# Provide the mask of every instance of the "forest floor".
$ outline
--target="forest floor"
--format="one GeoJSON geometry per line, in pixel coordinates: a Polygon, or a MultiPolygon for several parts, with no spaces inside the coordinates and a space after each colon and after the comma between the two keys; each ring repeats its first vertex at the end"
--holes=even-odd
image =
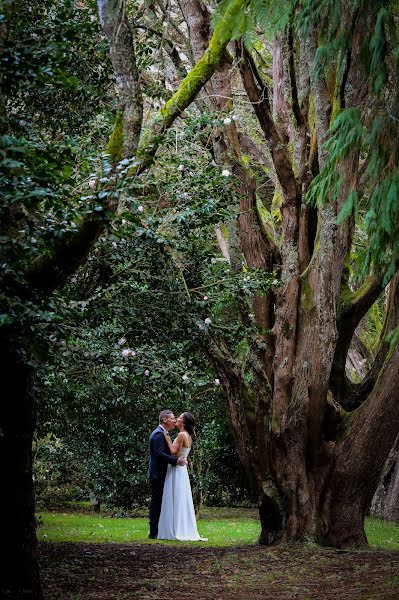
{"type": "Polygon", "coordinates": [[[338,600],[370,599],[393,600],[399,598],[399,552],[367,550],[361,551],[338,551],[314,547],[281,545],[272,549],[254,545],[219,547],[211,547],[202,542],[197,546],[180,546],[164,544],[130,543],[126,544],[104,543],[40,542],[40,550],[43,588],[45,600],[248,600],[268,599],[279,600],[297,599],[338,600]]]}

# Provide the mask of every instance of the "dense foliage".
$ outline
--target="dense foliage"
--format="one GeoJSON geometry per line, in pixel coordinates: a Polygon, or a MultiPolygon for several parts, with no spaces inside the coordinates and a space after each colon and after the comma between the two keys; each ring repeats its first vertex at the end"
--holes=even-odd
{"type": "MultiPolygon", "coordinates": [[[[73,234],[84,216],[95,209],[95,203],[81,197],[97,160],[97,147],[104,144],[112,121],[113,109],[110,65],[107,58],[108,47],[100,31],[94,9],[66,0],[59,2],[26,2],[22,0],[10,6],[12,18],[5,22],[8,27],[7,44],[1,55],[2,100],[8,118],[2,122],[0,184],[2,189],[1,212],[2,233],[1,240],[3,261],[2,266],[1,323],[8,325],[25,322],[28,329],[43,321],[54,319],[54,307],[39,299],[26,301],[27,291],[23,276],[25,269],[49,251],[53,244],[73,234]]],[[[34,333],[39,336],[40,326],[34,333]]]]}
{"type": "MultiPolygon", "coordinates": [[[[74,497],[93,491],[110,505],[130,509],[146,502],[149,490],[146,483],[148,432],[156,425],[158,412],[167,405],[177,413],[190,409],[199,421],[191,474],[206,503],[216,504],[242,501],[247,498],[246,484],[228,430],[216,375],[205,361],[202,349],[210,329],[224,325],[229,317],[232,339],[237,328],[244,330],[237,313],[237,293],[249,302],[255,282],[250,272],[233,274],[212,240],[211,230],[220,219],[230,218],[231,186],[212,163],[206,146],[198,155],[198,147],[220,123],[205,115],[200,118],[188,119],[184,128],[172,132],[150,177],[124,181],[124,208],[98,243],[87,264],[53,300],[56,319],[41,330],[49,345],[44,352],[45,363],[39,367],[35,395],[39,398],[37,442],[40,448],[50,431],[56,437],[53,460],[61,444],[74,465],[80,465],[80,478],[71,479],[70,491],[74,497]],[[176,137],[186,145],[185,152],[175,150],[176,137]],[[188,179],[191,193],[186,192],[188,179]]],[[[46,488],[42,474],[38,500],[58,502],[57,483],[46,488]]],[[[38,479],[49,454],[42,450],[38,464],[38,479]]]]}

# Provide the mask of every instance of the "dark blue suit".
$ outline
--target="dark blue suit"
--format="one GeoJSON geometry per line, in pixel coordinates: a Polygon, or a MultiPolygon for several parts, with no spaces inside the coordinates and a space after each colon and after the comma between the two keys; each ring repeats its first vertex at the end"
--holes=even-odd
{"type": "Polygon", "coordinates": [[[163,490],[168,463],[176,467],[177,461],[177,457],[171,455],[168,445],[164,437],[164,431],[159,425],[151,434],[149,440],[150,453],[148,473],[148,479],[150,480],[152,493],[151,498],[149,518],[150,522],[150,537],[156,537],[158,533],[158,525],[161,509],[163,490]]]}

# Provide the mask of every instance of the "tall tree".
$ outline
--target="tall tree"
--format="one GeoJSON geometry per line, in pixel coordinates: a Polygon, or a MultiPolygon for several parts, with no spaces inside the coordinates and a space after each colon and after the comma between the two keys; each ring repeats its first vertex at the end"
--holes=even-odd
{"type": "MultiPolygon", "coordinates": [[[[271,27],[274,12],[258,1],[251,4],[253,18],[257,21],[257,42],[249,36],[235,48],[243,86],[252,105],[272,163],[275,192],[273,200],[266,208],[258,203],[256,178],[234,137],[235,124],[229,119],[224,136],[227,156],[236,179],[240,201],[237,228],[245,269],[254,270],[255,281],[261,272],[279,272],[275,285],[253,294],[252,307],[258,331],[248,342],[246,357],[238,356],[230,341],[215,333],[209,336],[208,354],[220,374],[230,422],[241,460],[259,500],[262,528],[261,543],[271,544],[280,539],[295,540],[313,539],[320,543],[340,547],[366,544],[363,524],[382,467],[399,430],[398,392],[393,385],[399,370],[399,349],[382,341],[374,365],[364,381],[353,386],[345,376],[346,357],[355,330],[397,269],[398,250],[397,125],[397,61],[391,50],[397,46],[393,4],[381,1],[370,5],[308,1],[291,12],[288,3],[281,3],[283,20],[279,27],[271,27]],[[350,273],[356,221],[365,214],[369,241],[356,282],[350,273]],[[272,217],[278,195],[278,220],[272,217]],[[271,70],[265,70],[268,55],[271,59],[271,70]]],[[[207,13],[202,2],[188,2],[185,9],[196,10],[197,21],[187,20],[196,31],[195,41],[206,28],[207,13]]],[[[391,329],[399,324],[391,302],[387,314],[391,329]]],[[[392,281],[390,294],[397,295],[397,285],[392,281]]],[[[268,159],[263,168],[271,169],[268,159]]]]}

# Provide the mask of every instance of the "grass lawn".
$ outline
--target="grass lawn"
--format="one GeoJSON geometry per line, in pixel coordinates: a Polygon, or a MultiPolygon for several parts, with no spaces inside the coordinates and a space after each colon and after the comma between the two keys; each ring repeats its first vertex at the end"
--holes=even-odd
{"type": "MultiPolygon", "coordinates": [[[[148,519],[143,517],[131,518],[116,518],[106,515],[100,515],[70,512],[38,512],[37,517],[39,525],[37,532],[38,540],[53,542],[83,542],[100,543],[113,542],[117,543],[140,542],[151,544],[174,544],[181,545],[182,542],[158,541],[148,540],[148,519]]],[[[207,546],[221,547],[226,546],[251,544],[255,543],[260,531],[260,525],[253,510],[247,509],[204,508],[202,512],[203,516],[198,522],[198,529],[201,536],[208,538],[207,546]]],[[[399,525],[392,523],[383,522],[373,518],[368,518],[366,522],[366,532],[370,545],[373,549],[390,550],[399,550],[399,525]]],[[[187,543],[191,545],[198,545],[198,542],[187,543]]]]}

